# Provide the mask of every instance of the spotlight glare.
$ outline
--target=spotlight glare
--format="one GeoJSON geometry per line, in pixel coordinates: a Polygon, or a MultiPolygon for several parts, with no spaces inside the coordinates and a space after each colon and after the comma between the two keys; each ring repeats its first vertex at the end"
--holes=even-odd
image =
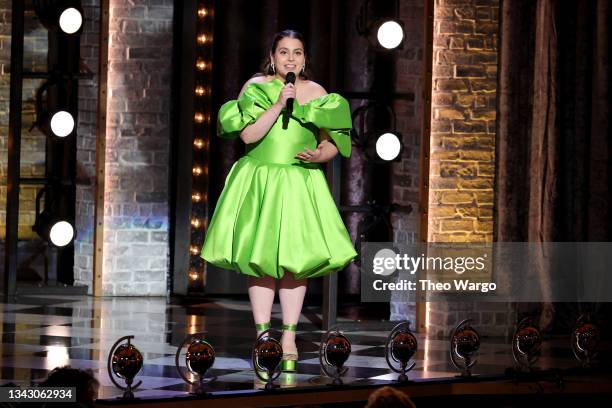
{"type": "Polygon", "coordinates": [[[394,160],[400,154],[401,148],[401,143],[397,135],[390,133],[385,133],[378,138],[376,142],[376,151],[378,156],[382,159],[388,161],[394,160]]]}
{"type": "Polygon", "coordinates": [[[377,38],[380,45],[387,49],[392,49],[398,47],[403,40],[404,34],[402,27],[395,21],[385,21],[379,28],[377,32],[377,38]]]}
{"type": "Polygon", "coordinates": [[[82,14],[75,8],[70,7],[64,10],[61,14],[59,18],[59,25],[62,31],[68,34],[72,34],[76,32],[81,28],[83,20],[82,14]]]}
{"type": "Polygon", "coordinates": [[[50,123],[51,130],[56,136],[61,137],[65,137],[72,133],[74,129],[75,123],[73,116],[69,113],[65,111],[57,111],[52,117],[50,123]]]}
{"type": "Polygon", "coordinates": [[[49,235],[50,240],[55,246],[62,247],[68,245],[72,240],[74,236],[74,231],[73,227],[69,222],[65,221],[59,221],[52,226],[49,235]]]}

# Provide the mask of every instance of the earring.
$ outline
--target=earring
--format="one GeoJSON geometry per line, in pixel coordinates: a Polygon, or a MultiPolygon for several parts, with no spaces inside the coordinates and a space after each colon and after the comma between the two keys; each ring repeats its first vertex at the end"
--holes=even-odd
{"type": "Polygon", "coordinates": [[[270,67],[271,67],[273,74],[275,74],[275,66],[273,62],[272,62],[270,67]]]}
{"type": "Polygon", "coordinates": [[[305,65],[306,64],[302,65],[301,71],[301,75],[304,76],[305,74],[305,65]]]}

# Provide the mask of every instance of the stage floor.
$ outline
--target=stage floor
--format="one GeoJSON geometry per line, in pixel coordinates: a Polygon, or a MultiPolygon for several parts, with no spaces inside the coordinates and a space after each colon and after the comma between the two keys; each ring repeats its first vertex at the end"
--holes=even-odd
{"type": "MultiPolygon", "coordinates": [[[[206,337],[216,350],[216,360],[208,375],[219,377],[210,387],[210,391],[246,390],[264,387],[251,370],[250,353],[254,338],[254,329],[248,301],[221,299],[183,306],[169,303],[163,298],[96,298],[85,296],[22,296],[14,303],[0,303],[2,337],[1,384],[11,382],[24,385],[41,381],[53,367],[67,365],[83,369],[91,369],[101,384],[99,398],[115,398],[123,393],[110,382],[106,368],[108,352],[118,338],[134,334],[133,344],[143,353],[144,365],[136,380],[143,380],[135,395],[139,397],[166,397],[185,396],[191,390],[177,374],[174,363],[177,347],[189,333],[206,332],[206,337]]],[[[345,333],[352,343],[352,353],[347,363],[349,369],[344,379],[345,383],[364,384],[397,378],[386,365],[383,346],[388,333],[381,331],[351,331],[345,333]]],[[[283,387],[319,386],[330,380],[320,377],[318,347],[322,332],[312,323],[321,317],[316,308],[305,308],[299,324],[297,337],[300,354],[297,374],[283,374],[277,382],[283,387]]],[[[409,373],[409,378],[422,381],[454,378],[457,374],[449,360],[448,341],[417,336],[419,343],[415,369],[409,373]]],[[[510,345],[499,339],[483,338],[478,361],[473,370],[475,374],[498,375],[513,364],[510,345]]],[[[579,365],[572,355],[568,337],[546,339],[537,367],[563,369],[579,365]]],[[[281,328],[280,307],[274,304],[272,327],[281,328]]]]}

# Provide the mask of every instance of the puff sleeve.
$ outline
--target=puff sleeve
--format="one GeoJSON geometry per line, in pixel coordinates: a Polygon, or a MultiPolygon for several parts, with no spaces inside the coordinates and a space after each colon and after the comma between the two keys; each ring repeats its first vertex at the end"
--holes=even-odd
{"type": "Polygon", "coordinates": [[[294,107],[293,116],[305,123],[311,123],[327,132],[334,142],[340,154],[345,157],[349,157],[351,153],[351,140],[350,135],[352,127],[350,108],[347,100],[338,94],[332,93],[317,98],[301,106],[294,107]]]}
{"type": "Polygon", "coordinates": [[[219,111],[217,125],[217,133],[219,137],[227,139],[235,139],[239,137],[242,130],[249,125],[255,122],[272,104],[268,94],[256,84],[249,84],[242,95],[236,100],[231,100],[223,104],[219,111]]]}

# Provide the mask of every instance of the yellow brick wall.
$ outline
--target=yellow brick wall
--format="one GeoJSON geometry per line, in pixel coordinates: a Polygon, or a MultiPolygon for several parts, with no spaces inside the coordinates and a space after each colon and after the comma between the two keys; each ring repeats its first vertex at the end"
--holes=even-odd
{"type": "Polygon", "coordinates": [[[491,242],[493,238],[493,203],[496,112],[498,0],[436,0],[434,11],[434,42],[433,59],[430,176],[428,240],[436,242],[491,242]]]}

